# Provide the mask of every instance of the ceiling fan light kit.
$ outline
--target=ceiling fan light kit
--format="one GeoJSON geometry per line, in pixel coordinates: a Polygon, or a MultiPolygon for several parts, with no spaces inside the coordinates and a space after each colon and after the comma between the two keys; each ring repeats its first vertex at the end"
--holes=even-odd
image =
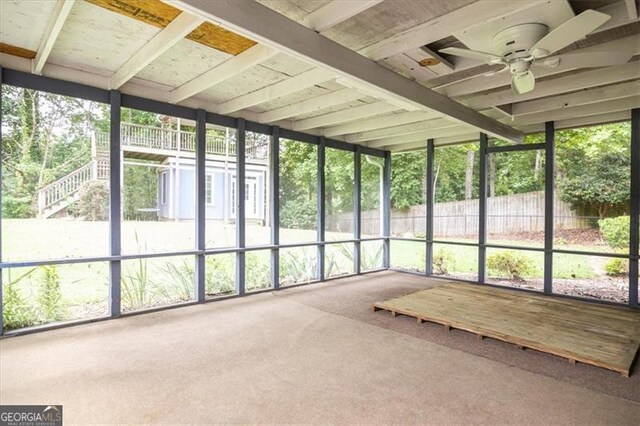
{"type": "Polygon", "coordinates": [[[522,23],[501,30],[494,35],[491,40],[492,47],[490,52],[453,47],[449,47],[439,50],[443,53],[482,61],[490,65],[500,64],[504,66],[501,70],[489,72],[484,76],[490,76],[509,70],[512,75],[511,87],[515,94],[519,95],[535,90],[535,76],[530,68],[533,66],[556,67],[566,59],[566,65],[573,68],[612,66],[627,63],[631,58],[634,52],[590,52],[589,54],[571,53],[551,56],[558,51],[583,38],[609,20],[610,16],[594,10],[587,10],[566,21],[550,31],[547,25],[540,23],[522,23]]]}

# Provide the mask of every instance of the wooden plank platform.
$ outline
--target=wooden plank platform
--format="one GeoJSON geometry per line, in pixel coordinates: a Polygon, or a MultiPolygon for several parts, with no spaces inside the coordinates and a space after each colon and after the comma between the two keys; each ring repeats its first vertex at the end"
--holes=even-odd
{"type": "Polygon", "coordinates": [[[488,337],[514,344],[522,348],[529,348],[567,358],[571,363],[580,362],[612,370],[629,377],[632,364],[640,345],[640,311],[627,308],[601,305],[592,303],[470,284],[447,283],[443,285],[374,304],[372,310],[387,310],[394,316],[400,314],[415,317],[419,323],[426,321],[442,324],[446,330],[453,328],[475,333],[481,338],[488,337]]]}

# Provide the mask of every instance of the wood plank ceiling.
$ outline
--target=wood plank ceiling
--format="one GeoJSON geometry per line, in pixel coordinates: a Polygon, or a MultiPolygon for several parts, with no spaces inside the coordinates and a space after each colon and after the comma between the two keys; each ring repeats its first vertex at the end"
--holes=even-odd
{"type": "Polygon", "coordinates": [[[565,48],[562,52],[630,51],[640,56],[640,24],[637,8],[630,7],[629,0],[536,0],[513,2],[461,0],[412,2],[396,2],[389,0],[268,0],[228,2],[228,9],[243,8],[256,19],[269,9],[287,18],[281,31],[299,31],[300,23],[345,49],[340,54],[356,63],[362,55],[373,63],[365,74],[320,63],[313,53],[302,54],[294,45],[306,42],[302,38],[291,41],[293,48],[261,39],[258,29],[209,18],[206,1],[189,0],[163,3],[155,0],[47,0],[0,3],[0,66],[108,88],[118,88],[124,92],[224,113],[355,143],[397,151],[420,148],[431,137],[440,145],[474,139],[481,128],[513,139],[510,127],[526,133],[542,131],[544,121],[555,120],[558,128],[602,123],[629,119],[629,108],[640,107],[640,63],[637,56],[628,64],[598,69],[574,69],[563,65],[536,70],[537,82],[535,91],[517,97],[511,90],[509,73],[485,76],[493,67],[475,61],[437,54],[444,46],[465,46],[458,37],[470,28],[499,19],[511,19],[525,13],[535,21],[558,9],[569,17],[591,8],[611,15],[610,21],[584,39],[565,48]],[[410,87],[399,81],[398,92],[388,90],[391,85],[375,84],[388,70],[416,83],[416,97],[402,91],[410,87]]]}

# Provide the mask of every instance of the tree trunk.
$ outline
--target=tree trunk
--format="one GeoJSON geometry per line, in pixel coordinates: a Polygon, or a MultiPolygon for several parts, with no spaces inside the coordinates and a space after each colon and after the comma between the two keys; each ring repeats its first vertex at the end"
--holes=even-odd
{"type": "Polygon", "coordinates": [[[474,151],[468,149],[467,154],[467,159],[465,177],[465,199],[467,200],[472,198],[473,192],[473,181],[474,151]]]}
{"type": "Polygon", "coordinates": [[[489,197],[496,197],[496,170],[495,155],[490,154],[488,157],[488,167],[489,171],[488,175],[489,197]]]}
{"type": "Polygon", "coordinates": [[[540,172],[541,171],[542,155],[541,157],[542,151],[537,149],[536,154],[535,160],[534,175],[534,180],[536,184],[539,182],[540,172]]]}
{"type": "Polygon", "coordinates": [[[437,184],[440,168],[441,162],[439,161],[436,166],[436,169],[434,174],[433,187],[433,202],[435,203],[436,198],[436,194],[437,184]]]}

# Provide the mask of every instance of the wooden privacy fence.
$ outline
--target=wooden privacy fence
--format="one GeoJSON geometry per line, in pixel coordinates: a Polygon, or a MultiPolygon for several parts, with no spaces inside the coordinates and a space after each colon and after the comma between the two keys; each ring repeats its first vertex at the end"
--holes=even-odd
{"type": "MultiPolygon", "coordinates": [[[[487,199],[487,230],[489,234],[500,234],[544,231],[544,192],[539,191],[507,196],[491,197],[487,199]]],[[[479,206],[478,199],[459,201],[434,204],[434,236],[438,237],[478,235],[478,220],[479,206]]],[[[391,211],[391,235],[396,236],[426,235],[426,205],[416,205],[405,211],[391,211]]],[[[572,210],[569,204],[556,197],[554,203],[554,222],[556,229],[582,229],[590,227],[590,218],[581,216],[572,210]]],[[[376,210],[362,211],[362,226],[361,231],[363,235],[380,235],[380,212],[376,210]]],[[[340,214],[327,217],[328,229],[334,231],[350,228],[353,221],[353,214],[340,214]]]]}

